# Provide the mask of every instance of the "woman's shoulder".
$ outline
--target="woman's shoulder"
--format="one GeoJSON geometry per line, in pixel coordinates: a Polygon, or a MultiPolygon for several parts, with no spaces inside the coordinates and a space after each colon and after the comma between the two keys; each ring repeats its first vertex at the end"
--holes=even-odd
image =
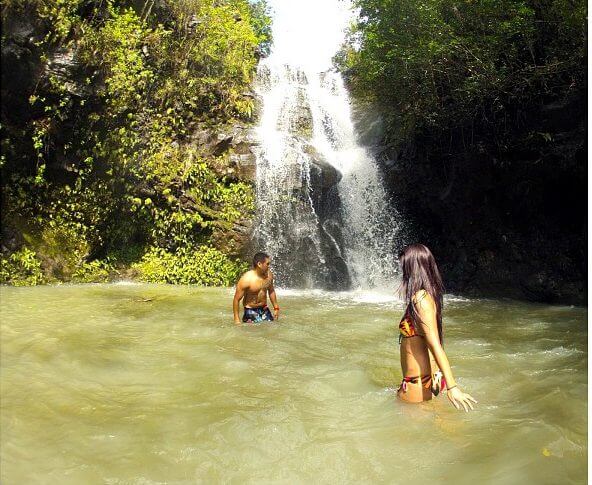
{"type": "Polygon", "coordinates": [[[425,289],[421,289],[413,295],[412,300],[415,306],[431,305],[435,305],[435,302],[433,298],[425,289]]]}

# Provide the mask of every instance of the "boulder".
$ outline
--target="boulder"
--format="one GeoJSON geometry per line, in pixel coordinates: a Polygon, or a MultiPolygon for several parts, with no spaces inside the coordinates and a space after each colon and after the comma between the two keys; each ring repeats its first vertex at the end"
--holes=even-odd
{"type": "Polygon", "coordinates": [[[278,124],[277,128],[279,131],[288,132],[293,135],[306,140],[310,139],[313,134],[313,121],[311,109],[306,94],[305,88],[298,88],[294,99],[287,99],[281,109],[281,113],[278,119],[278,124]]]}
{"type": "Polygon", "coordinates": [[[315,178],[315,184],[325,190],[339,183],[343,175],[338,170],[325,160],[325,159],[311,144],[304,144],[303,151],[310,157],[311,163],[311,179],[315,178]]]}
{"type": "Polygon", "coordinates": [[[255,152],[260,143],[252,132],[252,126],[241,124],[226,126],[216,126],[210,127],[198,126],[190,137],[190,141],[198,150],[201,156],[211,159],[211,165],[217,173],[223,176],[230,176],[246,182],[254,183],[256,179],[256,156],[255,152]]]}

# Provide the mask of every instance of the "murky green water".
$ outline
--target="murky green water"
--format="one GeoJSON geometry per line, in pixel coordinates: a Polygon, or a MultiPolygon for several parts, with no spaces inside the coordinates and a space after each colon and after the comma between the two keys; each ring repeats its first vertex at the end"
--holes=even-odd
{"type": "Polygon", "coordinates": [[[425,483],[429,481],[459,483],[586,483],[587,471],[587,309],[501,301],[448,298],[445,308],[446,347],[459,383],[480,402],[475,413],[456,412],[444,396],[423,405],[402,404],[393,393],[401,378],[396,328],[403,304],[374,295],[316,293],[305,298],[304,293],[277,291],[284,314],[279,323],[237,328],[232,323],[231,290],[139,285],[91,285],[1,289],[1,480],[3,484],[44,483],[108,484],[189,483],[425,483]]]}

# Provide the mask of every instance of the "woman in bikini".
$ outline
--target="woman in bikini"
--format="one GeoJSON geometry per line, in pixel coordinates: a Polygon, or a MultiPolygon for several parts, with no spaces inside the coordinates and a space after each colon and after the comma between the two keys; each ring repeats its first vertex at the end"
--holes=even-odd
{"type": "Polygon", "coordinates": [[[399,325],[400,334],[399,339],[403,380],[397,392],[398,397],[407,402],[416,403],[432,399],[432,395],[438,395],[441,390],[447,388],[447,397],[456,408],[466,410],[473,409],[473,403],[478,403],[473,397],[461,391],[454,379],[449,362],[443,347],[442,311],[443,301],[443,286],[441,277],[434,258],[430,250],[422,244],[413,244],[403,249],[399,256],[403,276],[400,289],[407,303],[406,311],[399,325]]]}

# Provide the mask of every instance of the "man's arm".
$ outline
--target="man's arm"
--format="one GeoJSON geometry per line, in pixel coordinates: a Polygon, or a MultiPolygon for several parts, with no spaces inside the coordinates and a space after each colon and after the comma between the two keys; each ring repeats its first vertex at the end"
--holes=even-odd
{"type": "Polygon", "coordinates": [[[233,300],[233,315],[235,324],[240,325],[241,323],[239,312],[239,304],[245,294],[245,283],[242,277],[237,284],[233,300]]]}
{"type": "Polygon", "coordinates": [[[270,285],[268,289],[268,293],[269,297],[274,309],[274,319],[277,320],[279,319],[279,306],[277,302],[277,299],[275,289],[273,285],[273,274],[270,273],[271,281],[270,285]]]}

